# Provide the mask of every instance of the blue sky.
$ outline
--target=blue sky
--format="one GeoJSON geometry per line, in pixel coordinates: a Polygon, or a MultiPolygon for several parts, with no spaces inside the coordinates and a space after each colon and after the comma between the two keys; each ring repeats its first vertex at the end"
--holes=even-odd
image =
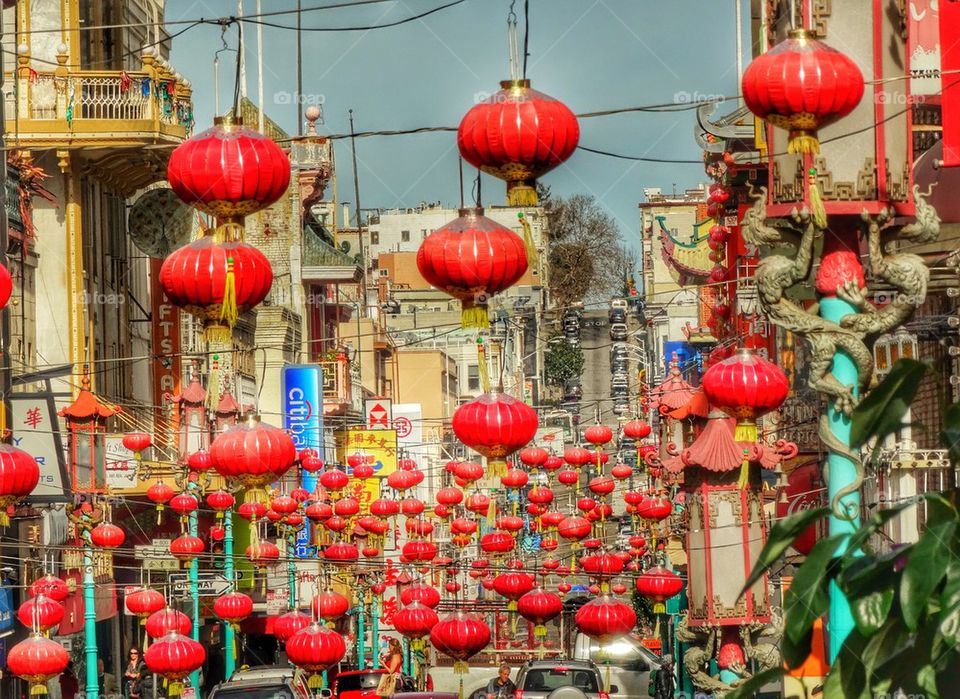
{"type": "MultiPolygon", "coordinates": [[[[563,101],[576,113],[687,100],[707,95],[737,93],[734,20],[735,0],[530,0],[530,55],[527,73],[534,87],[563,101]]],[[[467,0],[462,4],[394,28],[346,32],[303,32],[304,98],[324,104],[324,133],[348,132],[348,109],[353,108],[357,131],[457,125],[478,94],[493,92],[507,75],[506,18],[510,0],[467,0]]],[[[423,201],[459,202],[456,141],[454,132],[359,139],[358,154],[363,208],[411,206],[423,201]]],[[[626,240],[636,248],[639,239],[637,206],[644,187],[683,188],[705,180],[700,164],[656,164],[625,161],[579,151],[565,165],[542,178],[556,194],[593,193],[616,220],[626,240]]],[[[696,161],[701,155],[693,139],[693,111],[670,114],[635,113],[581,120],[581,145],[628,155],[696,161]]],[[[213,54],[222,46],[219,27],[201,24],[174,40],[171,61],[193,83],[197,131],[211,125],[214,114],[213,54]]],[[[296,33],[264,26],[264,91],[266,113],[290,133],[296,132],[296,109],[283,98],[296,90],[296,33]]],[[[303,28],[382,24],[424,12],[451,0],[392,0],[357,7],[304,13],[303,28]]],[[[167,22],[235,15],[237,0],[167,0],[167,22]]],[[[336,154],[340,201],[353,201],[352,172],[348,141],[339,141],[336,154]]],[[[245,24],[247,95],[256,102],[256,30],[249,22],[245,24]]],[[[234,53],[223,53],[220,68],[221,112],[233,95],[234,53]]],[[[504,184],[485,175],[482,192],[487,203],[503,203],[504,184]]],[[[262,0],[263,13],[294,8],[297,0],[262,0]]],[[[335,0],[302,0],[303,9],[333,4],[335,0]]],[[[278,24],[295,25],[294,14],[268,18],[278,24]]],[[[230,47],[238,45],[235,27],[225,35],[230,47]]],[[[255,14],[255,0],[244,0],[244,14],[255,14]]],[[[170,24],[171,34],[185,26],[170,24]]]]}

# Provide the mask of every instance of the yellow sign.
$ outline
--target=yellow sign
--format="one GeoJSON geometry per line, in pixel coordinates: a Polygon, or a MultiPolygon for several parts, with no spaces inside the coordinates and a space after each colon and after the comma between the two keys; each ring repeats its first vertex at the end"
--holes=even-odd
{"type": "MultiPolygon", "coordinates": [[[[363,456],[367,463],[373,467],[375,477],[384,478],[397,470],[397,435],[395,429],[381,430],[372,430],[358,429],[341,433],[338,446],[341,453],[341,461],[346,462],[349,456],[358,454],[363,456]]],[[[347,474],[352,476],[352,468],[348,465],[347,474]]]]}

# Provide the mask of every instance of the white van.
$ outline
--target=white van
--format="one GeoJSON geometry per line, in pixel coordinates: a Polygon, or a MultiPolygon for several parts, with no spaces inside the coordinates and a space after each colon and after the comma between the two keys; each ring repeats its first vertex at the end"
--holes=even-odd
{"type": "Polygon", "coordinates": [[[606,684],[617,687],[617,692],[610,694],[610,699],[635,699],[649,696],[651,672],[659,668],[661,663],[660,658],[639,642],[630,637],[624,637],[601,646],[598,642],[578,632],[575,643],[574,659],[593,661],[599,668],[606,684]],[[609,682],[606,681],[609,667],[609,682]]]}

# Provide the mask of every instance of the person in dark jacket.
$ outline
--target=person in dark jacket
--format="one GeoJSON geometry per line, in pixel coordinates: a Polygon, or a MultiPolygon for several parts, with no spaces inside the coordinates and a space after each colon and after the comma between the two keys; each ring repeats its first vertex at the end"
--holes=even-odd
{"type": "Polygon", "coordinates": [[[675,684],[672,656],[668,655],[663,657],[661,667],[656,671],[654,699],[673,699],[675,684]]]}

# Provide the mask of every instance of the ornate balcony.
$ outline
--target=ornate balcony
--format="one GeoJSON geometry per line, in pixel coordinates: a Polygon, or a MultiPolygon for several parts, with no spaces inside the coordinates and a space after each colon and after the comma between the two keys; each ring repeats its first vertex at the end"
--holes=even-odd
{"type": "Polygon", "coordinates": [[[309,218],[303,229],[303,245],[301,278],[306,283],[355,283],[361,281],[363,274],[362,259],[332,245],[332,236],[319,224],[309,218]]]}

